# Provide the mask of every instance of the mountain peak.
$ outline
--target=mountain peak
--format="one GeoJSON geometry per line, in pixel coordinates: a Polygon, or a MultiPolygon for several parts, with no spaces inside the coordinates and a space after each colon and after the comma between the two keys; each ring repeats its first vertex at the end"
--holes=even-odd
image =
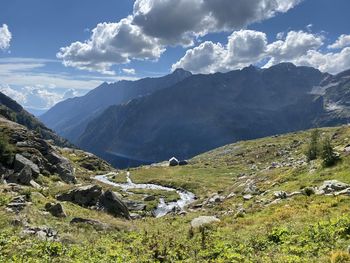
{"type": "Polygon", "coordinates": [[[175,69],[172,73],[172,75],[189,76],[190,76],[193,74],[189,71],[187,71],[182,68],[179,68],[175,69]]]}

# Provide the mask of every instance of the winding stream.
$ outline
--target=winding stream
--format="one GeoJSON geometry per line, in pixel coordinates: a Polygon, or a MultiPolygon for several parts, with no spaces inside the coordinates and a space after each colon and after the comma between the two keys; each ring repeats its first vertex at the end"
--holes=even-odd
{"type": "Polygon", "coordinates": [[[157,207],[153,212],[156,218],[164,216],[175,209],[184,210],[185,207],[195,201],[195,195],[192,193],[187,191],[174,189],[175,188],[165,187],[160,185],[152,184],[139,184],[133,183],[130,177],[130,173],[127,171],[127,183],[117,183],[110,181],[108,177],[112,175],[118,175],[114,172],[104,175],[95,176],[94,179],[102,183],[113,186],[122,188],[123,191],[126,191],[130,189],[140,189],[159,190],[173,192],[175,190],[180,197],[180,199],[175,202],[165,202],[163,198],[160,198],[159,203],[157,207]]]}

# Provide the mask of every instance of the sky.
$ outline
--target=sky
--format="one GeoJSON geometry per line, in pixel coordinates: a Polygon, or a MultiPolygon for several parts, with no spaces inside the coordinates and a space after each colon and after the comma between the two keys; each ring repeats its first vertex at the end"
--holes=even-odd
{"type": "Polygon", "coordinates": [[[348,11],[350,7],[350,0],[134,0],[53,0],[49,1],[35,0],[1,0],[0,8],[0,91],[15,99],[31,112],[40,114],[61,100],[85,94],[105,81],[114,82],[123,79],[133,80],[145,77],[155,77],[167,74],[177,68],[183,68],[194,73],[203,73],[226,72],[248,66],[252,64],[261,67],[268,67],[281,62],[291,62],[297,65],[312,66],[324,72],[335,74],[350,68],[350,32],[348,11]]]}

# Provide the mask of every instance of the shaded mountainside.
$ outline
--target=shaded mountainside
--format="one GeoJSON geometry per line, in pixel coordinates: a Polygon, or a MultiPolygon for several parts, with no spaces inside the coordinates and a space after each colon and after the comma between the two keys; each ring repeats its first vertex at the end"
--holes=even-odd
{"type": "Polygon", "coordinates": [[[49,129],[42,123],[31,114],[22,108],[22,106],[12,99],[0,92],[0,115],[11,121],[15,122],[22,125],[26,127],[30,130],[39,133],[43,139],[49,140],[53,140],[56,145],[64,147],[67,146],[67,147],[72,146],[68,141],[57,135],[53,131],[49,129]]]}
{"type": "Polygon", "coordinates": [[[46,125],[54,130],[60,135],[74,143],[76,143],[78,138],[84,131],[88,123],[110,106],[126,103],[131,100],[140,97],[150,94],[160,89],[168,88],[192,75],[191,73],[180,69],[167,76],[158,78],[148,78],[135,81],[122,81],[110,84],[104,83],[84,96],[70,99],[59,103],[46,113],[39,117],[46,125]]]}
{"type": "MultiPolygon", "coordinates": [[[[297,67],[289,63],[283,63],[267,69],[258,69],[252,66],[244,69],[230,72],[224,74],[220,73],[209,75],[194,75],[168,89],[162,89],[148,96],[134,100],[124,105],[117,105],[109,107],[101,115],[90,122],[85,131],[78,141],[79,146],[104,158],[115,165],[123,166],[126,162],[121,162],[121,158],[128,158],[146,163],[164,160],[173,156],[184,159],[220,146],[240,140],[250,139],[311,128],[323,124],[332,123],[333,115],[327,117],[326,100],[328,104],[333,100],[328,89],[325,94],[312,94],[312,90],[316,89],[325,78],[333,78],[328,74],[324,74],[315,69],[307,67],[297,67]]],[[[338,119],[334,123],[343,123],[347,119],[338,119]]]]}

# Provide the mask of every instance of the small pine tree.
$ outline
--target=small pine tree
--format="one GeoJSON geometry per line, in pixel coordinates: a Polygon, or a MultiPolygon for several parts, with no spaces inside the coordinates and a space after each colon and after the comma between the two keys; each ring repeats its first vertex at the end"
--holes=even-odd
{"type": "Polygon", "coordinates": [[[307,160],[310,161],[317,159],[319,152],[319,142],[320,134],[318,129],[314,129],[311,134],[309,143],[308,147],[306,151],[307,160]]]}
{"type": "Polygon", "coordinates": [[[330,137],[326,136],[322,143],[322,151],[321,155],[323,162],[323,166],[325,167],[329,167],[335,165],[339,158],[336,153],[335,154],[332,144],[331,146],[331,141],[330,137]]]}

